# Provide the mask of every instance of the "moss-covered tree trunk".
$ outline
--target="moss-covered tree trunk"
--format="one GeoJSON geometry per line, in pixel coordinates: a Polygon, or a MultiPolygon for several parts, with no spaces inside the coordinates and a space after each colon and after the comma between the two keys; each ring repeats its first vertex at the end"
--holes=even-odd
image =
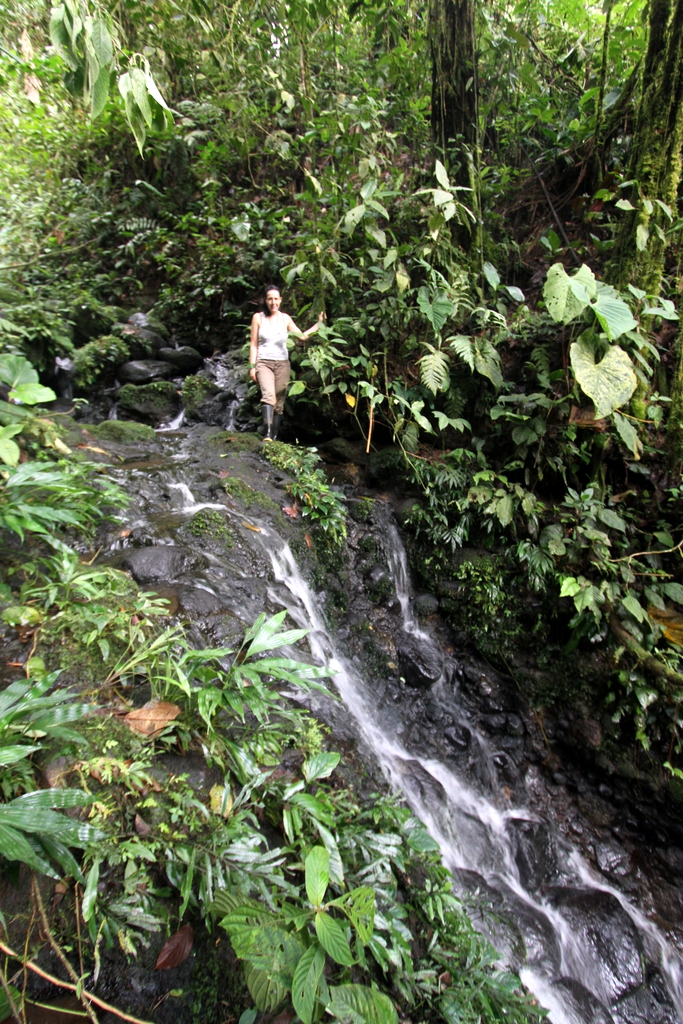
{"type": "MultiPolygon", "coordinates": [[[[641,96],[628,171],[628,179],[634,183],[628,196],[634,208],[624,216],[616,238],[613,256],[607,268],[607,278],[622,290],[631,284],[654,296],[660,293],[665,264],[666,230],[671,220],[666,210],[674,212],[681,175],[681,148],[683,141],[683,0],[650,0],[648,47],[644,63],[641,96]]],[[[681,346],[678,342],[679,364],[674,384],[668,428],[668,444],[672,458],[678,463],[683,452],[683,366],[680,362],[681,346]]],[[[645,387],[640,383],[632,399],[632,412],[637,418],[645,419],[646,400],[645,387]]]]}
{"type": "Polygon", "coordinates": [[[634,182],[629,198],[634,208],[623,219],[617,235],[613,257],[606,271],[610,282],[621,289],[633,284],[653,296],[659,293],[664,268],[665,230],[670,221],[659,203],[674,209],[681,172],[681,147],[683,136],[683,0],[651,0],[648,47],[643,72],[642,91],[627,178],[634,182]]]}
{"type": "MultiPolygon", "coordinates": [[[[478,142],[477,119],[477,79],[475,23],[475,0],[430,0],[429,32],[432,66],[432,96],[431,125],[435,142],[445,155],[454,150],[459,155],[465,146],[471,153],[475,150],[478,142]]],[[[461,160],[460,184],[470,185],[467,159],[461,160]]]]}

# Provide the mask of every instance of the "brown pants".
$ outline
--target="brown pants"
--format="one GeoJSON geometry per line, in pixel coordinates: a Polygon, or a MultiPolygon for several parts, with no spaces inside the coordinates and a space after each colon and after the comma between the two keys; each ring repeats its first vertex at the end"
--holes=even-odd
{"type": "Polygon", "coordinates": [[[274,412],[282,415],[287,388],[290,378],[290,360],[257,360],[256,367],[257,380],[260,387],[262,403],[274,406],[274,412]]]}

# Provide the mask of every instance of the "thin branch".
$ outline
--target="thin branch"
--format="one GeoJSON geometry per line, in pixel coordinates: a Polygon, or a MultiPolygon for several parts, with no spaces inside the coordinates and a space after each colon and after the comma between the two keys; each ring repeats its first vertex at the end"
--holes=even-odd
{"type": "MultiPolygon", "coordinates": [[[[83,988],[81,997],[87,999],[102,1009],[115,1015],[130,1024],[152,1024],[152,1022],[142,1020],[127,1014],[101,999],[83,988]]],[[[68,982],[63,981],[50,974],[31,961],[27,961],[25,966],[39,976],[58,987],[67,989],[76,993],[77,986],[68,982]]],[[[21,961],[22,957],[0,940],[0,952],[14,959],[21,961]]]]}
{"type": "Polygon", "coordinates": [[[15,1004],[6,978],[4,970],[0,967],[0,984],[3,990],[13,1017],[18,1024],[25,1024],[25,1017],[20,1013],[15,1004]]]}
{"type": "Polygon", "coordinates": [[[683,674],[675,671],[659,659],[644,649],[626,629],[617,617],[616,613],[612,611],[607,618],[611,631],[620,643],[635,656],[644,669],[667,684],[663,689],[668,690],[675,688],[679,691],[683,689],[683,674]]]}
{"type": "Polygon", "coordinates": [[[557,227],[570,253],[576,264],[580,266],[582,262],[573,248],[567,236],[565,228],[556,211],[545,183],[537,168],[533,159],[529,153],[525,153],[529,161],[533,171],[541,186],[547,203],[557,227]]]}
{"type": "Polygon", "coordinates": [[[32,896],[38,909],[44,933],[51,947],[75,984],[76,990],[80,989],[81,993],[79,997],[93,1024],[100,1024],[93,1009],[83,1000],[83,977],[78,975],[54,938],[48,921],[39,887],[33,873],[31,881],[32,896]]]}

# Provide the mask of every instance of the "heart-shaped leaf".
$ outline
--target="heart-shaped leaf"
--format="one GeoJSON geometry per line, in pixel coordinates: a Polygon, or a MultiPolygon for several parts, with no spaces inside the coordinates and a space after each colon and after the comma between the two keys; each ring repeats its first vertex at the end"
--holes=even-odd
{"type": "Polygon", "coordinates": [[[584,392],[594,402],[596,418],[607,416],[628,402],[637,386],[637,380],[631,360],[627,353],[618,346],[614,345],[610,347],[602,360],[596,364],[592,345],[583,338],[570,346],[570,357],[573,370],[577,381],[584,392]]]}

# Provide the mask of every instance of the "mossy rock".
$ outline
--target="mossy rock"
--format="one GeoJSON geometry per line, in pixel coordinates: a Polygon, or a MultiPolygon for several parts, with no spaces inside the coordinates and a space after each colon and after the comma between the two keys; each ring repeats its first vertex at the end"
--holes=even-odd
{"type": "Polygon", "coordinates": [[[276,502],[261,492],[252,487],[239,477],[230,477],[226,479],[224,484],[225,490],[230,496],[240,501],[248,508],[255,505],[267,511],[279,511],[279,507],[276,502]]]}
{"type": "Polygon", "coordinates": [[[214,435],[209,439],[208,444],[224,449],[228,453],[236,453],[248,452],[252,453],[260,451],[262,446],[262,439],[258,434],[246,433],[238,433],[223,431],[214,435]]]}
{"type": "Polygon", "coordinates": [[[97,425],[87,425],[88,432],[97,439],[107,441],[124,444],[136,444],[155,441],[156,435],[152,427],[135,421],[117,420],[107,420],[97,425]]]}
{"type": "Polygon", "coordinates": [[[182,399],[183,405],[187,413],[191,415],[195,412],[198,406],[209,397],[215,395],[219,390],[216,384],[201,375],[190,375],[184,379],[182,391],[182,399]]]}
{"type": "Polygon", "coordinates": [[[127,384],[120,389],[118,396],[119,409],[129,414],[134,414],[144,421],[150,421],[155,425],[176,415],[180,406],[180,399],[175,385],[170,381],[163,380],[141,385],[127,384]]]}
{"type": "Polygon", "coordinates": [[[189,522],[187,529],[194,537],[206,537],[223,542],[227,546],[231,547],[233,543],[233,537],[225,514],[215,509],[209,509],[205,508],[196,513],[189,522]]]}
{"type": "Polygon", "coordinates": [[[117,367],[130,359],[130,347],[125,339],[110,334],[94,339],[76,351],[74,355],[74,373],[73,380],[75,388],[82,389],[96,384],[103,385],[113,383],[117,367]]]}

